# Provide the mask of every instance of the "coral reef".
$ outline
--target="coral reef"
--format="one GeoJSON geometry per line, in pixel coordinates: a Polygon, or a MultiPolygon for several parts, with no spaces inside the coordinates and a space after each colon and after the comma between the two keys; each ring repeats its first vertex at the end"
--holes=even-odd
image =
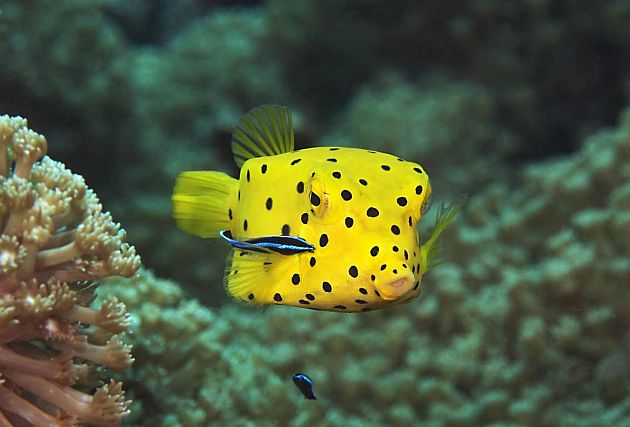
{"type": "Polygon", "coordinates": [[[39,426],[74,425],[80,422],[101,426],[116,426],[128,411],[121,384],[115,381],[100,386],[102,377],[97,367],[101,365],[117,370],[125,370],[131,363],[130,346],[124,344],[122,337],[128,326],[125,307],[114,298],[108,299],[97,310],[87,307],[93,296],[88,282],[112,275],[130,277],[140,267],[140,260],[133,247],[125,243],[125,233],[103,208],[95,194],[86,187],[82,177],[73,174],[60,163],[46,157],[47,143],[43,136],[27,128],[26,120],[19,117],[0,116],[0,340],[0,424],[6,426],[30,424],[39,426]],[[88,391],[98,386],[93,395],[88,391]]]}
{"type": "Polygon", "coordinates": [[[473,425],[567,427],[630,426],[630,334],[630,295],[628,291],[630,272],[630,112],[626,110],[617,129],[603,130],[586,139],[580,151],[563,159],[523,169],[517,191],[504,182],[472,196],[464,218],[447,233],[446,262],[427,276],[422,297],[406,306],[358,315],[312,312],[275,307],[263,312],[232,304],[208,310],[186,296],[177,284],[157,279],[146,272],[135,278],[133,286],[111,284],[103,289],[131,306],[137,364],[130,374],[135,381],[133,425],[205,426],[222,425],[288,425],[355,426],[469,426],[473,425]],[[308,373],[314,379],[318,401],[306,401],[294,387],[290,376],[297,371],[308,373]]]}

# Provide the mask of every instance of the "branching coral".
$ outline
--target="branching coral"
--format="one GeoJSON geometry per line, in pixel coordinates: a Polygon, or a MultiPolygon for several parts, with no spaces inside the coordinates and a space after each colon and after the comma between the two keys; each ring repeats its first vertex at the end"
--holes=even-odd
{"type": "Polygon", "coordinates": [[[141,264],[133,246],[125,243],[125,233],[103,208],[95,194],[87,188],[81,176],[73,174],[60,163],[44,157],[47,147],[46,138],[27,128],[26,120],[18,117],[0,116],[0,294],[0,425],[5,426],[30,424],[38,426],[66,426],[84,422],[100,426],[116,426],[128,412],[129,401],[125,400],[121,384],[113,381],[100,386],[92,396],[87,391],[101,383],[96,364],[122,371],[131,364],[130,346],[123,344],[122,333],[129,327],[124,305],[114,299],[106,300],[98,311],[86,306],[94,297],[86,282],[111,275],[132,276],[141,264]]]}

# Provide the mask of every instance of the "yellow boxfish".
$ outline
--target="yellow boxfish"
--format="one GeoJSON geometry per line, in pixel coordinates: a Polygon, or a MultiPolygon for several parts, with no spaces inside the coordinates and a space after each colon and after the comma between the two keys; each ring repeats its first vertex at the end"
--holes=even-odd
{"type": "Polygon", "coordinates": [[[279,304],[314,309],[342,312],[367,311],[409,301],[419,294],[422,275],[439,262],[438,236],[455,217],[464,200],[440,209],[430,238],[421,247],[417,226],[428,204],[431,188],[428,176],[420,165],[381,152],[345,147],[317,147],[294,151],[294,136],[291,114],[285,106],[265,105],[252,110],[239,121],[232,138],[232,152],[240,170],[240,180],[221,172],[211,171],[189,171],[181,173],[177,179],[172,198],[173,215],[179,227],[188,232],[203,237],[222,237],[234,247],[228,258],[224,281],[228,293],[238,300],[258,304],[279,304]]]}

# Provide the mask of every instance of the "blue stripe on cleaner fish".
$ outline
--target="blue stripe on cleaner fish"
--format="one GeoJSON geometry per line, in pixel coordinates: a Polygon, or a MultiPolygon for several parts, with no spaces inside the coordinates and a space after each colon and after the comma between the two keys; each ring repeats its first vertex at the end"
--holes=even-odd
{"type": "Polygon", "coordinates": [[[177,177],[172,198],[173,215],[178,226],[187,232],[205,238],[223,237],[231,246],[224,275],[224,284],[229,295],[240,301],[252,304],[274,304],[338,312],[365,312],[408,302],[420,295],[423,275],[441,262],[439,236],[455,218],[464,203],[463,197],[438,210],[434,227],[426,236],[419,236],[418,224],[426,213],[432,191],[429,178],[422,166],[385,153],[348,147],[317,147],[295,151],[292,118],[287,107],[266,105],[253,109],[240,119],[232,135],[232,153],[241,173],[238,180],[218,171],[184,171],[177,177]]]}
{"type": "Polygon", "coordinates": [[[266,253],[273,252],[284,255],[294,255],[303,252],[314,252],[315,247],[300,237],[290,236],[266,236],[257,238],[237,240],[233,238],[229,230],[222,230],[218,234],[236,248],[261,253],[266,253]]]}

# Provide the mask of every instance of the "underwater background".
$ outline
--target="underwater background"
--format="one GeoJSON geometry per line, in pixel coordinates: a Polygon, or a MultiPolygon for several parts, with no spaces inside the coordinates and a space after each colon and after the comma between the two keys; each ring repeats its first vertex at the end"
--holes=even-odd
{"type": "MultiPolygon", "coordinates": [[[[537,0],[271,0],[267,1],[151,0],[0,0],[0,114],[20,115],[48,139],[48,155],[84,177],[141,254],[145,269],[132,279],[107,279],[99,288],[98,295],[116,295],[131,312],[134,365],[119,377],[133,405],[124,426],[630,426],[630,0],[537,0]],[[343,314],[274,307],[264,310],[231,301],[221,285],[227,248],[223,241],[194,238],[177,229],[170,213],[170,196],[176,175],[183,170],[221,170],[237,177],[229,137],[239,118],[252,107],[270,103],[288,105],[294,114],[297,147],[348,146],[384,151],[421,164],[431,177],[434,205],[468,193],[468,203],[445,235],[444,264],[424,276],[422,296],[406,305],[368,313],[343,314]],[[318,401],[305,400],[290,380],[295,372],[305,372],[313,379],[318,401]]],[[[431,225],[434,211],[420,226],[431,225]]]]}

